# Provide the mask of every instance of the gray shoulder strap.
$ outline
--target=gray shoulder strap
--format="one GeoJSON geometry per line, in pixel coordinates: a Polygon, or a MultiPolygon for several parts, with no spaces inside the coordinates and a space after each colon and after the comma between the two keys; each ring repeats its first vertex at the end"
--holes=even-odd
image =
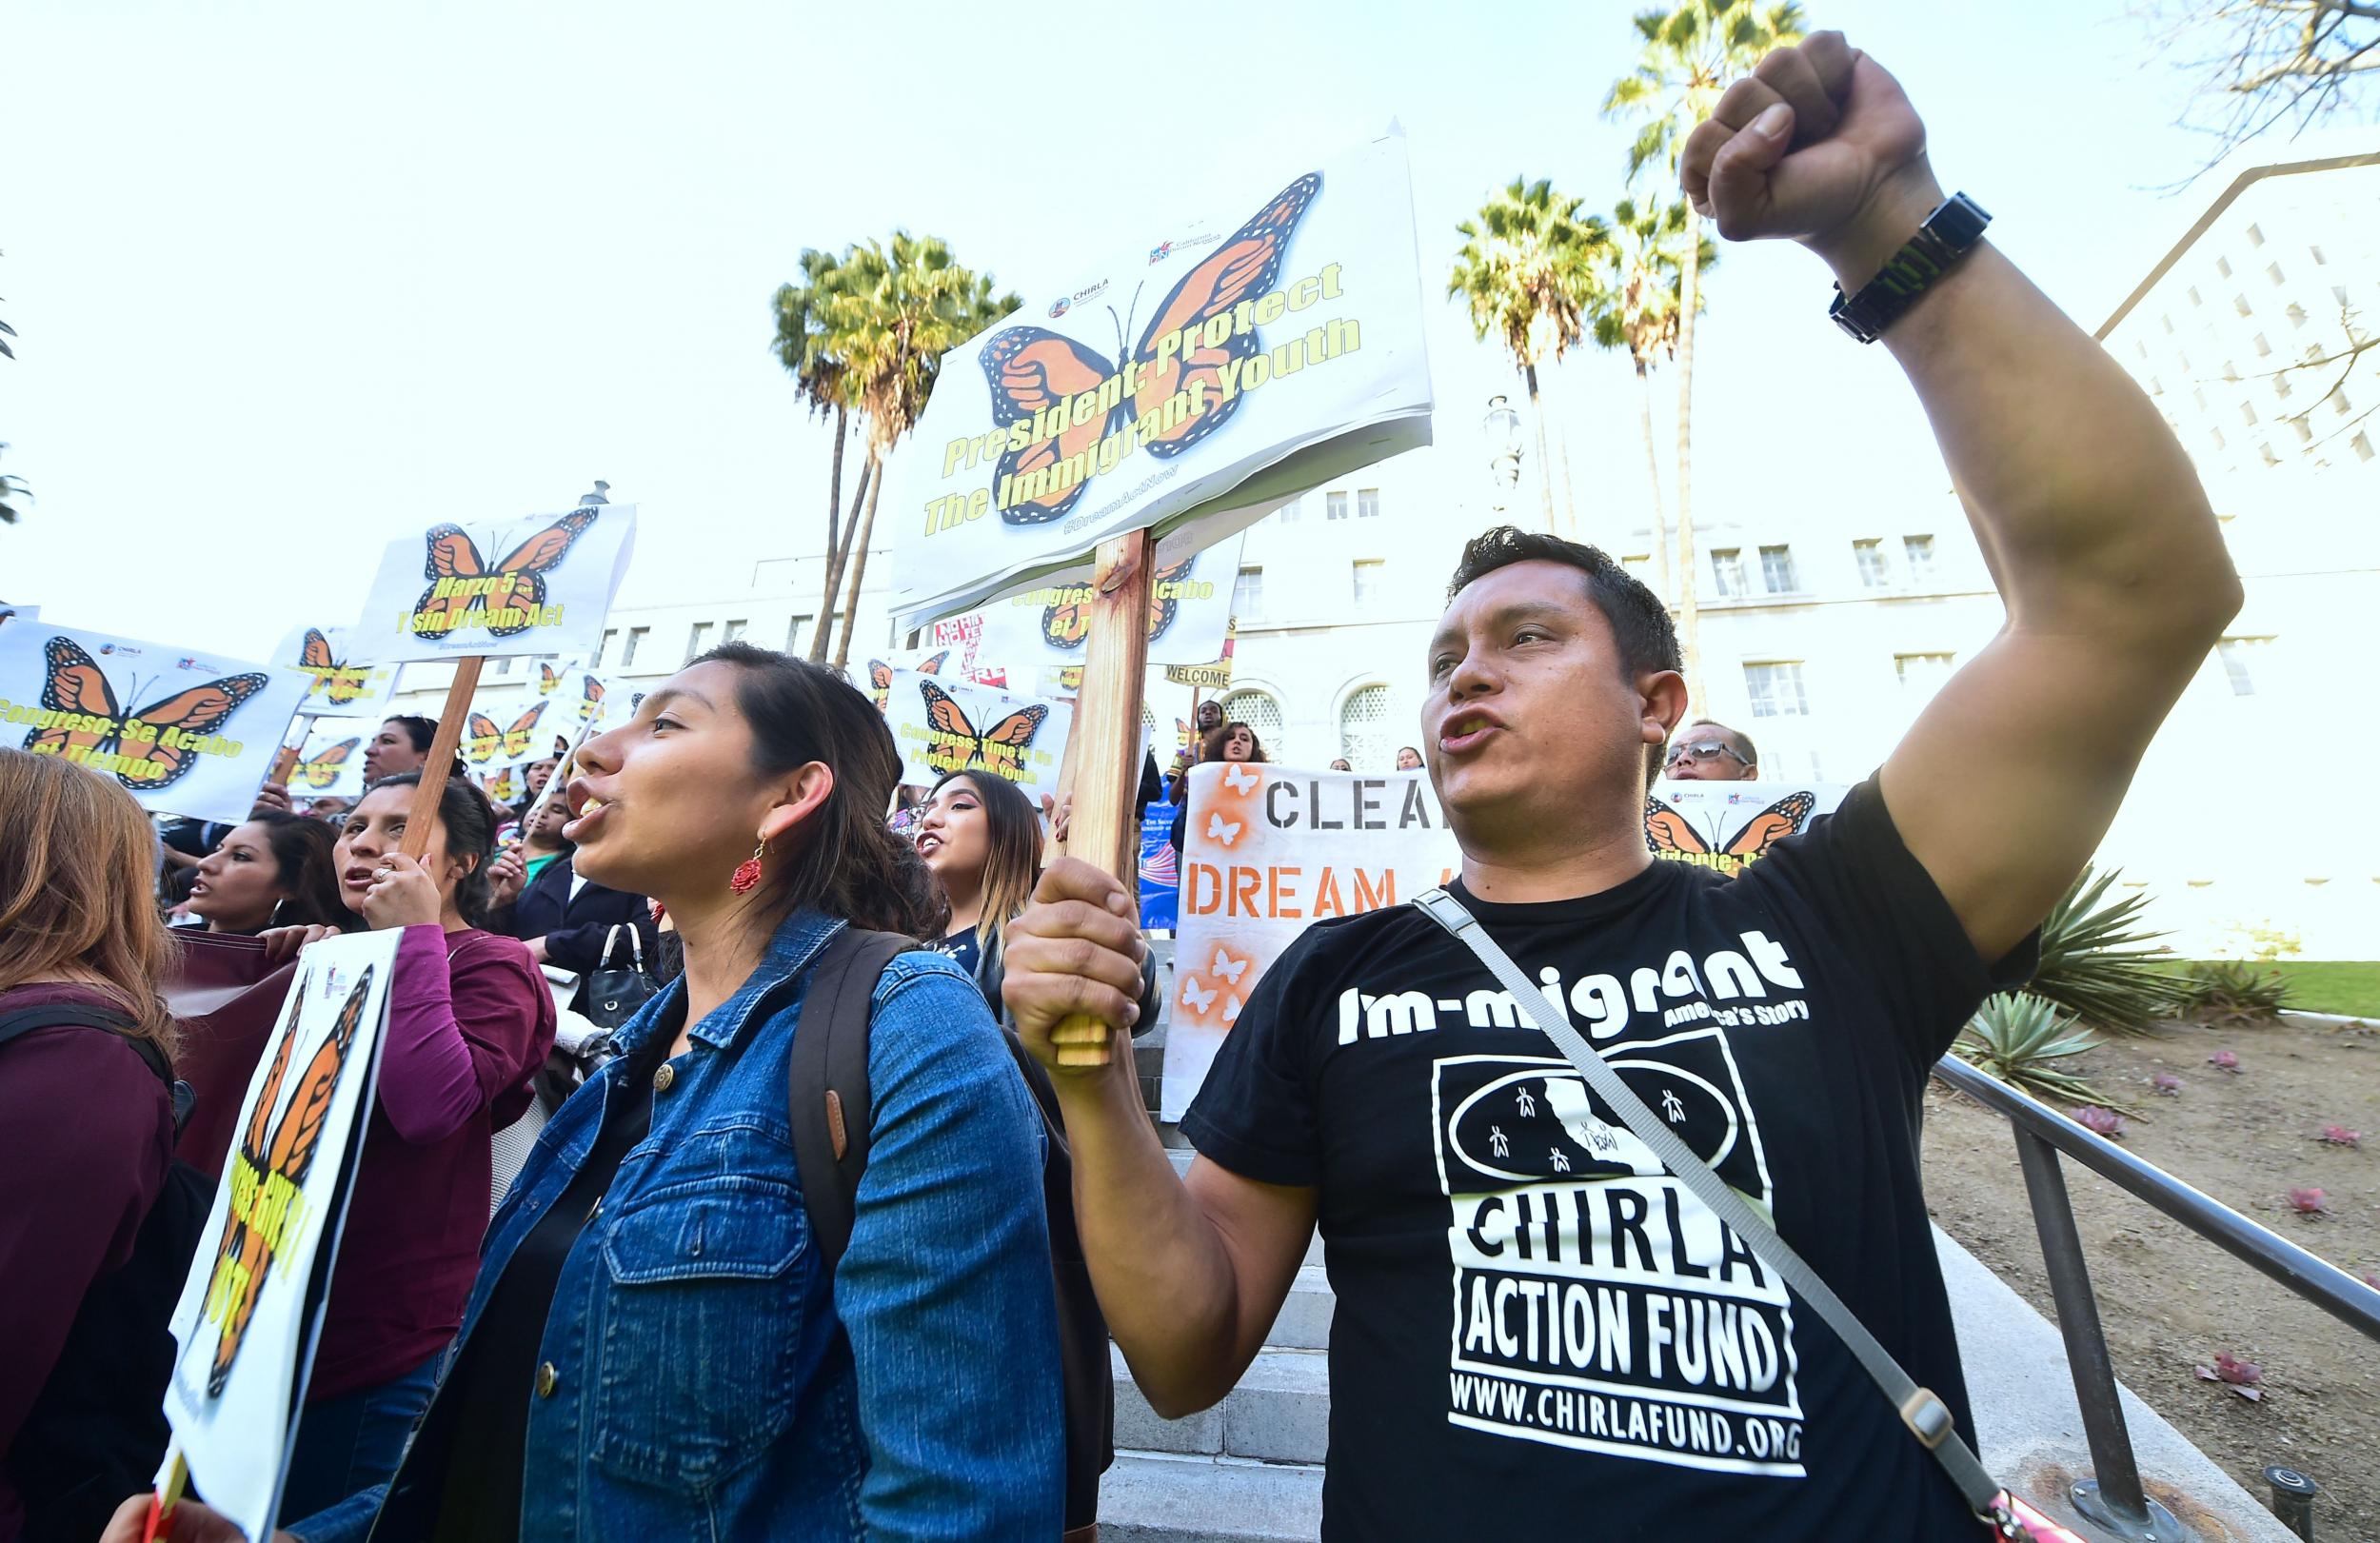
{"type": "Polygon", "coordinates": [[[2005,1538],[2028,1535],[2001,1502],[2001,1490],[1957,1433],[1948,1406],[1933,1392],[1919,1387],[1813,1269],[1664,1122],[1656,1118],[1458,900],[1442,888],[1416,897],[1412,903],[1470,948],[1584,1078],[1597,1096],[1713,1214],[1734,1232],[1826,1321],[1860,1362],[1918,1441],[1931,1452],[1974,1513],[2005,1538]]]}

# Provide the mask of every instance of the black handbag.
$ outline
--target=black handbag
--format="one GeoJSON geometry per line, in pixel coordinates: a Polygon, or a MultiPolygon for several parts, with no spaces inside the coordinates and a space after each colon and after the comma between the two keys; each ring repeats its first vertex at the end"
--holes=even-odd
{"type": "Polygon", "coordinates": [[[619,923],[609,929],[596,968],[588,974],[584,989],[585,1017],[598,1028],[605,1030],[618,1029],[662,989],[643,961],[640,935],[631,923],[619,923]],[[627,968],[617,967],[614,958],[620,935],[625,932],[630,946],[630,957],[627,968]]]}

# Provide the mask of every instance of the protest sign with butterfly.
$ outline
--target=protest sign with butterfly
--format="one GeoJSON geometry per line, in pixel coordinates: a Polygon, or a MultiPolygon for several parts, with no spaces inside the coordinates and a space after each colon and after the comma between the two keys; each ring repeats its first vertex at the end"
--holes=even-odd
{"type": "Polygon", "coordinates": [[[458,752],[468,773],[479,776],[554,756],[557,732],[568,736],[577,728],[569,704],[559,692],[550,699],[532,690],[475,699],[466,720],[458,752]]]}
{"type": "Polygon", "coordinates": [[[365,790],[363,768],[364,751],[379,729],[381,720],[370,718],[323,718],[312,719],[303,744],[284,779],[292,799],[359,798],[365,790]]]}
{"type": "Polygon", "coordinates": [[[1074,716],[1071,704],[1019,697],[955,680],[942,681],[912,671],[895,670],[888,683],[886,717],[903,759],[903,783],[929,786],[947,771],[971,770],[998,775],[1016,783],[1034,800],[1058,791],[1058,775],[1074,716]]]}
{"type": "Polygon", "coordinates": [[[350,641],[348,628],[299,625],[287,634],[270,658],[273,664],[306,671],[313,679],[300,712],[359,716],[390,710],[400,670],[396,664],[363,662],[350,641]]]}
{"type": "Polygon", "coordinates": [[[295,671],[201,656],[186,648],[35,622],[0,627],[0,745],[66,758],[118,781],[149,810],[232,823],[246,818],[311,679],[295,671]]]}
{"type": "Polygon", "coordinates": [[[328,938],[304,949],[280,1019],[248,1086],[213,1204],[170,1323],[177,1352],[164,1404],[178,1453],[206,1501],[255,1538],[269,1536],[278,1507],[285,1459],[318,1338],[324,1303],[314,1266],[323,1250],[336,1251],[374,1084],[399,930],[328,938]]]}
{"type": "MultiPolygon", "coordinates": [[[[1039,672],[1054,667],[1081,667],[1093,596],[1089,568],[1065,571],[1032,588],[993,601],[966,617],[980,618],[980,624],[967,632],[969,646],[961,659],[976,677],[999,669],[1012,687],[1035,681],[1039,672]]],[[[1193,530],[1158,544],[1146,628],[1149,664],[1201,663],[1216,657],[1225,639],[1243,539],[1237,534],[1200,551],[1192,547],[1193,530]]]]}
{"type": "Polygon", "coordinates": [[[1160,231],[944,357],[931,404],[895,468],[893,611],[902,625],[949,615],[1080,564],[1099,542],[1136,530],[1196,527],[1192,549],[1241,528],[1302,489],[1428,441],[1432,399],[1422,338],[1422,302],[1403,138],[1394,132],[1329,164],[1299,163],[1258,182],[1216,223],[1160,231]]]}
{"type": "Polygon", "coordinates": [[[636,505],[609,504],[470,528],[444,522],[391,542],[373,580],[362,620],[347,638],[367,658],[383,663],[530,654],[592,657],[600,646],[604,621],[632,552],[636,505]]]}
{"type": "Polygon", "coordinates": [[[1658,858],[1690,862],[1732,875],[1766,853],[1777,841],[1805,829],[1813,820],[1834,811],[1848,789],[1841,784],[1685,781],[1656,782],[1646,800],[1645,825],[1648,843],[1658,858]]]}
{"type": "Polygon", "coordinates": [[[584,728],[605,722],[612,689],[611,682],[581,662],[540,662],[536,691],[553,702],[550,712],[552,727],[568,736],[584,728]]]}
{"type": "MultiPolygon", "coordinates": [[[[881,714],[888,710],[888,701],[895,676],[903,672],[941,677],[955,656],[956,649],[945,647],[893,652],[890,659],[870,658],[866,663],[867,692],[881,714]]],[[[949,672],[952,678],[959,679],[960,671],[953,667],[949,672]]]]}

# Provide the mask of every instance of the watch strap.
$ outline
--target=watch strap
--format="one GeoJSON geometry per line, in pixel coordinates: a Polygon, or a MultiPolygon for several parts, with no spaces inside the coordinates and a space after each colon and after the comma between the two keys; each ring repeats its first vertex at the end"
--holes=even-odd
{"type": "Polygon", "coordinates": [[[1936,208],[1918,229],[1854,295],[1845,296],[1838,287],[1829,310],[1830,318],[1855,341],[1872,344],[1980,239],[1992,217],[1965,193],[1959,191],[1936,208]]]}

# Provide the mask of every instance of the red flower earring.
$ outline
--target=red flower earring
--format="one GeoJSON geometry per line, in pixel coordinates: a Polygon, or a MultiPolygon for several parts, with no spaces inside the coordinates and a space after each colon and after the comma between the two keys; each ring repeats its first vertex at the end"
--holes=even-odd
{"type": "Polygon", "coordinates": [[[747,894],[758,886],[763,877],[762,860],[765,852],[765,841],[756,844],[754,855],[742,862],[734,871],[729,882],[731,892],[740,896],[747,894]]]}

